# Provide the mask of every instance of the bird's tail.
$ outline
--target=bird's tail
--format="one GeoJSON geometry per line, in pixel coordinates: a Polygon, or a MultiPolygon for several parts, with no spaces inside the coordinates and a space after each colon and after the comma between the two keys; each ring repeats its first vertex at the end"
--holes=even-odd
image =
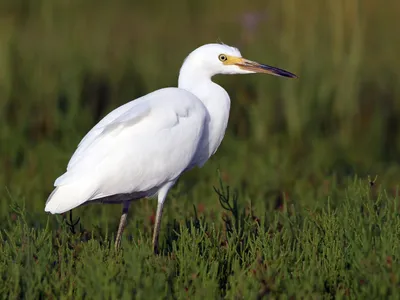
{"type": "Polygon", "coordinates": [[[83,183],[71,183],[69,184],[57,186],[47,199],[45,207],[45,211],[54,214],[60,214],[82,205],[85,202],[91,199],[94,193],[94,189],[89,186],[91,185],[83,185],[83,183]]]}

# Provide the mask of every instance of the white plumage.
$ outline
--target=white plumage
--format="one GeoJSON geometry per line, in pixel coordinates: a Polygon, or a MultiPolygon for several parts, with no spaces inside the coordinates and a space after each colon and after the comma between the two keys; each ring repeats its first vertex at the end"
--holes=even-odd
{"type": "Polygon", "coordinates": [[[130,194],[136,192],[147,192],[159,188],[168,182],[175,180],[193,159],[204,129],[207,111],[203,104],[193,95],[186,91],[175,88],[166,88],[152,93],[144,97],[120,107],[118,111],[114,111],[93,128],[82,141],[68,164],[67,172],[57,179],[55,183],[57,189],[46,205],[46,211],[53,213],[62,213],[78,206],[88,201],[120,194],[130,194]],[[79,195],[64,199],[64,193],[68,191],[75,192],[79,195]]]}
{"type": "Polygon", "coordinates": [[[52,213],[63,213],[90,201],[100,201],[108,203],[124,203],[124,213],[121,219],[116,245],[118,248],[130,201],[158,194],[158,205],[153,243],[156,251],[163,204],[169,190],[183,172],[196,166],[202,166],[217,149],[222,141],[228,121],[230,105],[230,98],[224,89],[210,80],[212,76],[219,73],[228,74],[263,72],[280,76],[295,77],[295,75],[280,69],[259,64],[242,58],[240,52],[235,48],[219,44],[209,44],[198,48],[187,57],[180,71],[178,88],[164,88],[143,96],[120,107],[111,112],[92,128],[82,140],[68,163],[67,171],[55,181],[55,189],[46,202],[45,211],[52,213]]]}

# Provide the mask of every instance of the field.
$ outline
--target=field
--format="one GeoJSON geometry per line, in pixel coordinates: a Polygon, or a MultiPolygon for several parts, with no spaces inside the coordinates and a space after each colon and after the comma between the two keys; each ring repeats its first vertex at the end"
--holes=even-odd
{"type": "Polygon", "coordinates": [[[389,0],[382,5],[372,0],[274,1],[145,1],[85,1],[47,0],[27,1],[5,0],[0,3],[0,204],[0,298],[5,299],[224,299],[349,298],[366,299],[399,298],[400,284],[399,248],[400,228],[398,185],[400,181],[400,71],[399,3],[389,0]],[[84,134],[109,111],[126,102],[161,87],[176,86],[179,69],[185,56],[199,45],[219,41],[239,47],[244,57],[282,68],[299,75],[299,80],[290,80],[264,75],[216,76],[215,80],[227,90],[233,100],[226,138],[214,157],[201,169],[195,169],[184,175],[170,192],[163,214],[160,255],[152,254],[151,239],[157,201],[145,198],[132,204],[120,252],[115,252],[113,243],[121,211],[120,205],[88,205],[58,216],[44,214],[44,205],[56,178],[63,173],[69,158],[84,134]]]}

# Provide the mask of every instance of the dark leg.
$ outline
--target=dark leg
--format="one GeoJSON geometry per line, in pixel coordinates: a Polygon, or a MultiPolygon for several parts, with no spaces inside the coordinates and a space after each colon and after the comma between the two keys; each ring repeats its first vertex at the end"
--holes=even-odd
{"type": "Polygon", "coordinates": [[[115,242],[115,249],[117,252],[120,248],[121,240],[123,232],[124,229],[126,225],[128,212],[130,204],[129,200],[125,202],[123,202],[123,208],[118,230],[115,242]]]}

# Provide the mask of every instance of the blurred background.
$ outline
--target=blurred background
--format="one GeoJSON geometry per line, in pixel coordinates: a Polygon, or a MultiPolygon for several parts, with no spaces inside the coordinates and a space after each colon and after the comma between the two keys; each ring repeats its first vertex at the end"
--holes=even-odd
{"type": "MultiPolygon", "coordinates": [[[[205,205],[218,207],[218,199],[212,188],[218,181],[217,168],[225,182],[238,189],[243,203],[249,200],[268,206],[277,194],[284,193],[286,201],[315,201],[322,198],[327,185],[357,175],[363,177],[379,175],[379,181],[394,190],[400,179],[400,64],[399,3],[393,0],[382,2],[370,0],[304,0],[200,1],[56,0],[2,0],[0,7],[0,212],[6,212],[11,201],[23,202],[30,211],[45,220],[44,204],[56,178],[64,172],[67,162],[84,134],[112,109],[149,92],[167,86],[176,86],[179,69],[185,57],[194,49],[202,44],[220,41],[238,47],[246,58],[282,68],[299,75],[298,81],[263,75],[218,76],[213,79],[223,86],[231,96],[232,108],[226,137],[217,153],[203,169],[196,169],[184,176],[172,192],[165,219],[176,217],[173,212],[185,214],[194,202],[202,212],[205,205]]],[[[98,206],[79,208],[79,214],[102,215],[115,226],[121,208],[98,206]]],[[[135,212],[139,219],[149,223],[157,201],[140,201],[135,212]]]]}

